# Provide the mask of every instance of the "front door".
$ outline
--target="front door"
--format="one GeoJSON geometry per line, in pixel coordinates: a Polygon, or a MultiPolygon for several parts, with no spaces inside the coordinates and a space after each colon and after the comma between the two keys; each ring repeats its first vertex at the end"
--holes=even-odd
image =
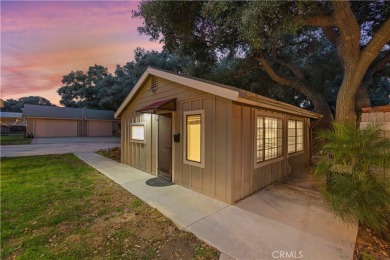
{"type": "Polygon", "coordinates": [[[158,122],[158,176],[162,176],[170,181],[172,180],[172,116],[169,112],[169,114],[165,114],[159,115],[158,122]]]}

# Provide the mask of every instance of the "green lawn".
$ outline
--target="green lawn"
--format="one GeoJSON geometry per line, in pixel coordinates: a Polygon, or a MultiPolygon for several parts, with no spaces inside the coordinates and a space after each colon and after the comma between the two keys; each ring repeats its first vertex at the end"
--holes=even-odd
{"type": "Polygon", "coordinates": [[[20,135],[11,135],[9,136],[0,136],[0,145],[11,145],[26,144],[30,144],[32,140],[31,138],[24,138],[24,136],[20,135]]]}
{"type": "Polygon", "coordinates": [[[107,259],[218,259],[219,252],[196,239],[192,234],[179,230],[156,210],[151,208],[140,200],[71,154],[59,155],[7,158],[1,159],[1,259],[35,259],[39,258],[50,259],[79,259],[84,258],[107,259]]]}

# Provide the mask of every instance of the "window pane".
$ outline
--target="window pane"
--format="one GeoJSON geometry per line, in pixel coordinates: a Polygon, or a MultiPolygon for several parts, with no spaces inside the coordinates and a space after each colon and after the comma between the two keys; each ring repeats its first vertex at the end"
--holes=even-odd
{"type": "Polygon", "coordinates": [[[263,149],[264,144],[263,139],[264,138],[263,133],[264,130],[263,127],[264,122],[263,117],[258,116],[257,119],[257,125],[256,132],[257,130],[256,136],[257,144],[256,149],[257,155],[257,162],[259,162],[263,161],[264,153],[263,149]]]}
{"type": "Polygon", "coordinates": [[[188,115],[186,118],[187,135],[186,138],[187,138],[186,142],[187,152],[186,150],[187,157],[186,159],[191,161],[200,162],[201,162],[201,116],[202,115],[199,114],[195,115],[188,115]]]}
{"type": "Polygon", "coordinates": [[[131,125],[131,139],[134,140],[143,141],[145,140],[145,136],[144,125],[131,125]]]}
{"type": "Polygon", "coordinates": [[[297,121],[297,130],[296,145],[297,143],[296,150],[298,151],[302,151],[303,149],[303,122],[299,121],[297,121]]]}
{"type": "Polygon", "coordinates": [[[265,153],[264,158],[266,160],[270,159],[275,158],[282,155],[282,121],[281,119],[265,117],[264,120],[264,126],[265,124],[264,132],[265,136],[264,153],[265,153]]]}
{"type": "Polygon", "coordinates": [[[288,153],[292,153],[296,151],[296,121],[292,120],[288,120],[288,153]]]}

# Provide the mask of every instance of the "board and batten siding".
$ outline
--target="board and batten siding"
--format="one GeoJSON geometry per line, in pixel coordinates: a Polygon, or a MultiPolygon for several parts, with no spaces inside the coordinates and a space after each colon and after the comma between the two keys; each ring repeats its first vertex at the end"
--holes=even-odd
{"type": "Polygon", "coordinates": [[[123,163],[147,172],[157,175],[157,155],[158,115],[153,114],[137,113],[137,110],[156,102],[172,98],[177,98],[176,105],[176,111],[172,115],[172,133],[180,133],[180,143],[172,142],[173,154],[173,160],[172,164],[173,172],[173,182],[226,202],[231,202],[231,180],[230,176],[231,142],[231,101],[158,77],[158,88],[155,94],[148,90],[151,84],[150,77],[141,87],[139,92],[121,115],[121,127],[122,135],[121,142],[122,152],[121,159],[123,163]],[[185,164],[183,156],[184,142],[184,132],[183,111],[204,110],[205,120],[205,168],[185,164]],[[130,123],[146,123],[146,143],[141,143],[130,142],[130,123]]]}
{"type": "Polygon", "coordinates": [[[157,174],[156,156],[157,136],[157,116],[155,115],[138,113],[129,111],[125,111],[122,115],[122,122],[121,127],[122,135],[121,142],[122,152],[121,159],[123,163],[155,175],[157,174]],[[137,142],[132,142],[130,139],[130,123],[145,123],[145,143],[137,142]]]}
{"type": "Polygon", "coordinates": [[[181,133],[181,143],[174,143],[174,167],[175,171],[174,178],[174,182],[220,200],[231,203],[231,152],[231,121],[231,109],[232,101],[212,95],[204,95],[204,96],[181,101],[177,102],[177,116],[175,124],[175,131],[181,133]],[[205,138],[205,163],[204,168],[190,165],[183,163],[184,159],[184,142],[183,130],[184,125],[183,118],[183,112],[196,110],[204,110],[205,138]]]}
{"type": "Polygon", "coordinates": [[[238,201],[275,182],[280,182],[288,180],[297,175],[305,168],[309,167],[310,157],[310,149],[309,134],[310,120],[302,117],[294,117],[292,118],[285,114],[260,109],[255,107],[234,102],[232,106],[232,116],[233,120],[232,125],[232,148],[231,152],[232,156],[233,194],[233,201],[238,201]],[[259,167],[255,167],[255,155],[254,148],[256,143],[255,134],[255,122],[256,124],[255,112],[265,116],[282,118],[283,124],[283,154],[281,158],[273,159],[268,161],[264,161],[259,167]],[[298,119],[304,122],[304,152],[293,154],[288,155],[287,146],[287,119],[298,119]]]}

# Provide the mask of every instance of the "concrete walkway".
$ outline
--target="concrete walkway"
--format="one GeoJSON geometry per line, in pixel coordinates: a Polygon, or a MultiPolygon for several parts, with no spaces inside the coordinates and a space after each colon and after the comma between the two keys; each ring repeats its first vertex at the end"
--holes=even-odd
{"type": "Polygon", "coordinates": [[[154,176],[128,166],[118,163],[94,153],[76,153],[78,157],[150,205],[156,208],[181,228],[195,234],[197,237],[221,251],[221,259],[262,259],[285,258],[316,259],[352,259],[357,231],[357,226],[348,227],[336,219],[323,205],[318,194],[308,190],[284,184],[273,185],[234,205],[230,205],[213,199],[177,185],[161,187],[152,187],[147,185],[146,181],[154,176]]]}

